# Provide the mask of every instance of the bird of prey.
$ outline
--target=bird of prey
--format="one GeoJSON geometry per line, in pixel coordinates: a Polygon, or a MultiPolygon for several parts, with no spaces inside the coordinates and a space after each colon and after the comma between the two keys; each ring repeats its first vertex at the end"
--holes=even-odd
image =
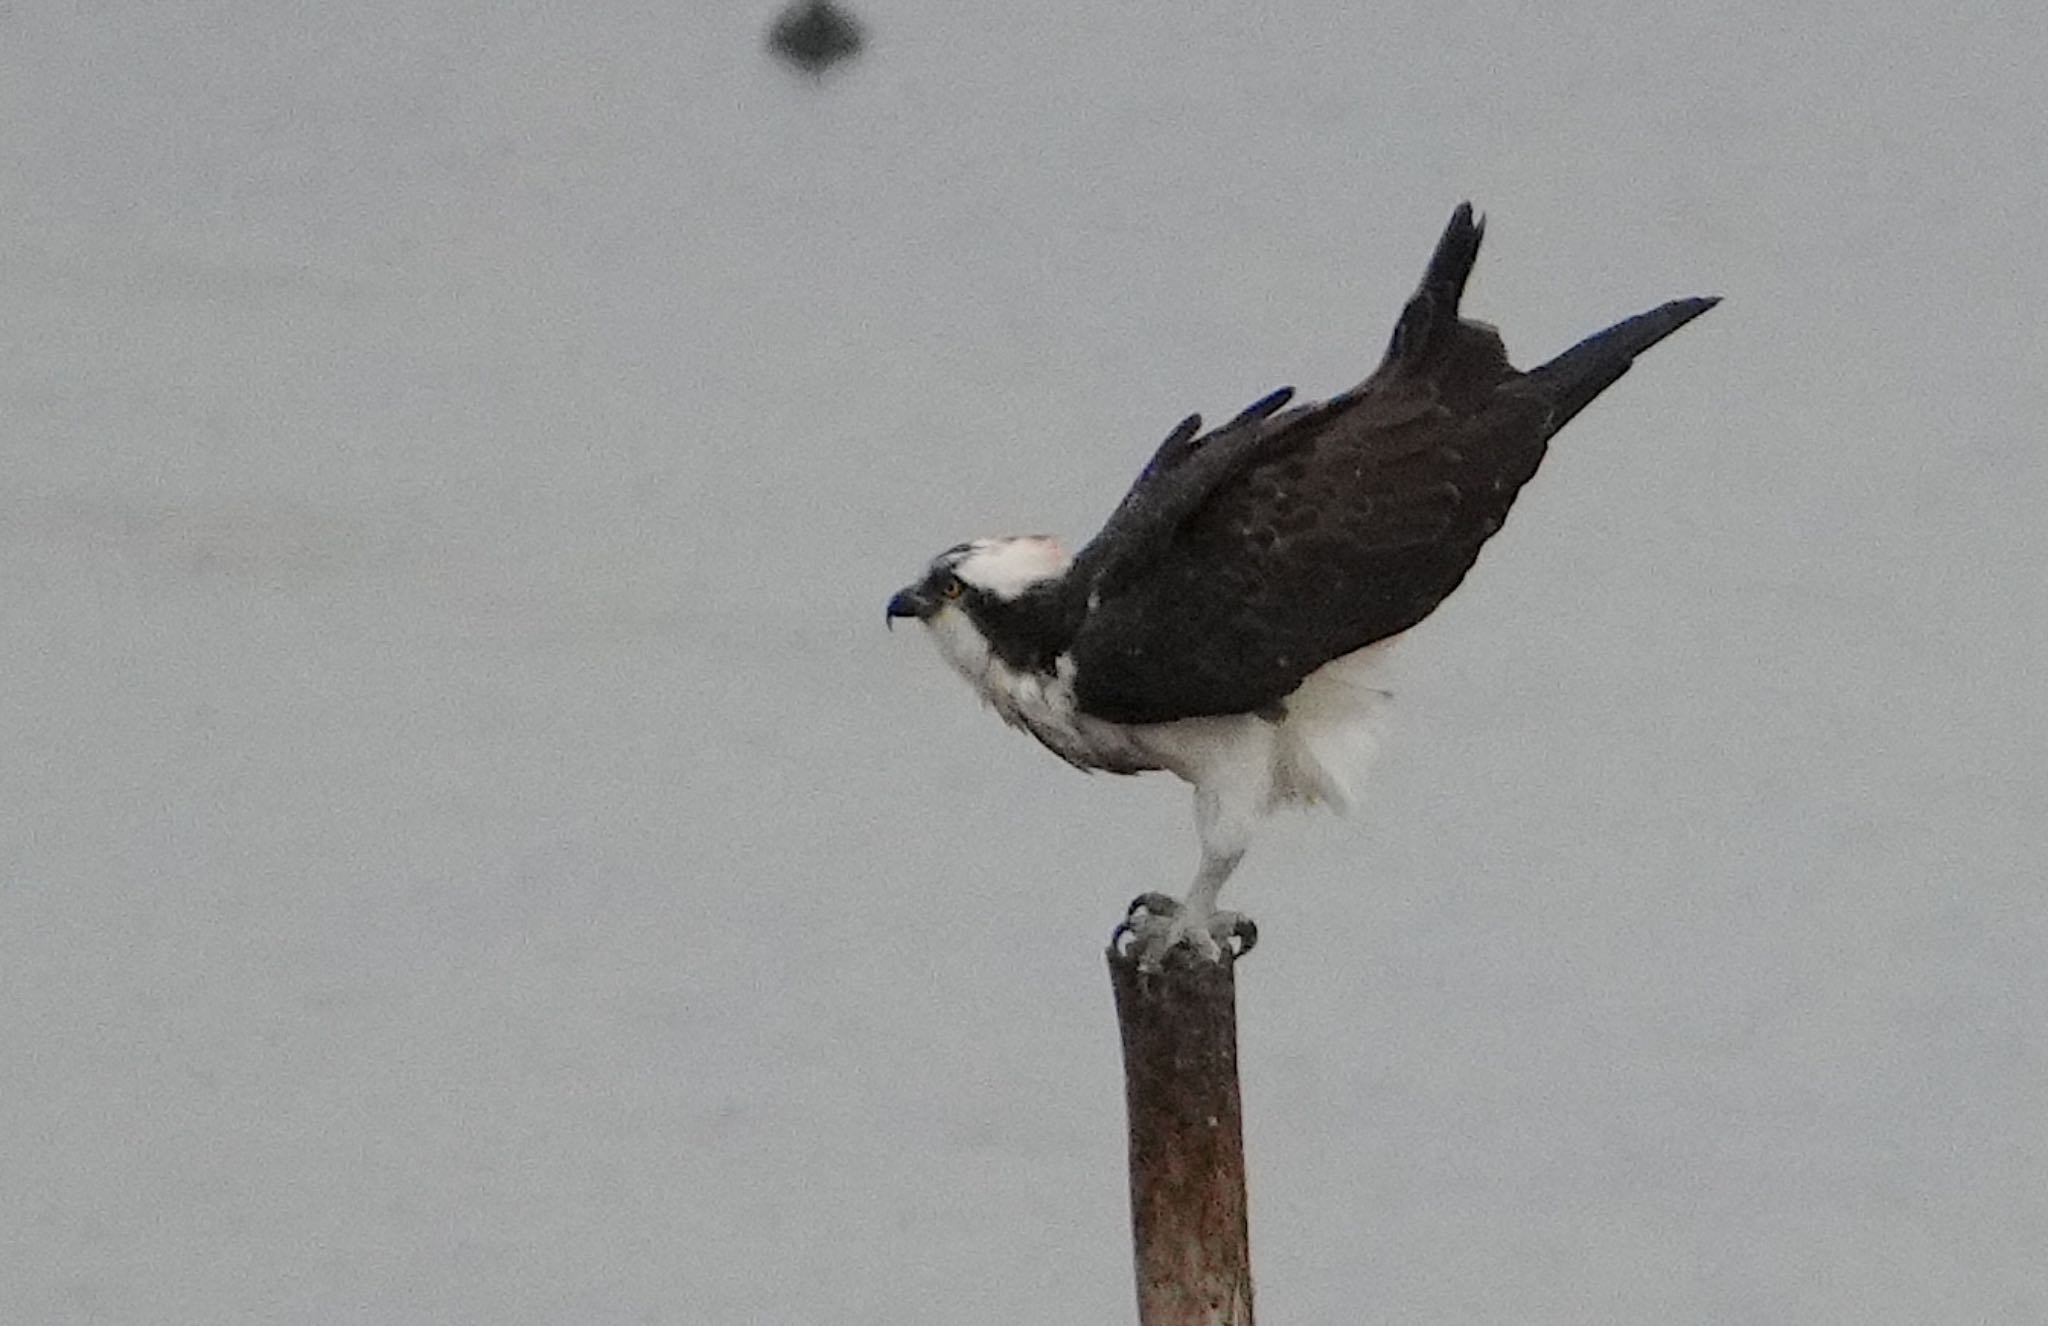
{"type": "Polygon", "coordinates": [[[1185,899],[1143,893],[1124,922],[1142,964],[1156,968],[1179,949],[1210,960],[1248,948],[1257,933],[1243,916],[1217,909],[1218,895],[1263,819],[1288,804],[1348,808],[1373,743],[1374,716],[1387,696],[1374,682],[1385,644],[1423,620],[1457,587],[1543,458],[1549,439],[1632,366],[1635,357],[1714,306],[1716,298],[1679,299],[1605,329],[1530,372],[1513,369],[1495,328],[1460,317],[1459,304],[1484,233],[1468,202],[1455,210],[1376,370],[1358,386],[1317,405],[1291,405],[1292,389],[1274,391],[1206,434],[1199,414],[1184,419],[1161,444],[1100,532],[1072,556],[1046,535],[978,539],[948,548],[887,604],[887,618],[920,620],[945,658],[1002,717],[1078,768],[1124,773],[1166,769],[1192,785],[1201,862],[1185,899]]]}

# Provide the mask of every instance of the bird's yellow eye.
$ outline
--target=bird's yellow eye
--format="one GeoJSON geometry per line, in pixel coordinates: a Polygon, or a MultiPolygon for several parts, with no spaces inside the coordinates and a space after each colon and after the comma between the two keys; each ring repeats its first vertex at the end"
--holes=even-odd
{"type": "Polygon", "coordinates": [[[942,596],[949,601],[959,599],[965,592],[965,584],[957,577],[949,577],[942,588],[942,596]]]}

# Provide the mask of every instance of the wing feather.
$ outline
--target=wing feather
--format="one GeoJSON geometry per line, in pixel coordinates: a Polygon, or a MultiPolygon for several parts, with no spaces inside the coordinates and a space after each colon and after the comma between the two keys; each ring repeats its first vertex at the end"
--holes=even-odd
{"type": "Polygon", "coordinates": [[[1128,569],[1149,564],[1195,511],[1298,411],[1282,413],[1294,390],[1281,387],[1253,403],[1222,427],[1203,435],[1199,413],[1183,419],[1160,445],[1100,532],[1078,552],[1065,579],[1072,620],[1077,623],[1090,601],[1124,583],[1128,569]]]}
{"type": "Polygon", "coordinates": [[[1543,455],[1550,406],[1538,397],[1507,394],[1483,415],[1460,417],[1440,408],[1384,427],[1339,413],[1294,434],[1216,493],[1177,532],[1169,551],[1099,602],[1073,641],[1079,700],[1088,712],[1126,722],[1155,722],[1198,715],[1257,711],[1281,700],[1321,664],[1416,625],[1459,584],[1543,455]]]}
{"type": "Polygon", "coordinates": [[[1284,699],[1316,667],[1417,624],[1457,587],[1540,463],[1555,429],[1624,372],[1634,356],[1713,305],[1711,300],[1679,301],[1598,334],[1527,376],[1512,368],[1495,329],[1460,317],[1457,308],[1484,230],[1467,204],[1456,210],[1375,371],[1358,387],[1319,405],[1285,409],[1287,392],[1267,397],[1210,435],[1190,420],[1166,440],[1104,530],[1079,556],[1071,574],[1076,700],[1088,714],[1132,724],[1264,710],[1284,699]]]}

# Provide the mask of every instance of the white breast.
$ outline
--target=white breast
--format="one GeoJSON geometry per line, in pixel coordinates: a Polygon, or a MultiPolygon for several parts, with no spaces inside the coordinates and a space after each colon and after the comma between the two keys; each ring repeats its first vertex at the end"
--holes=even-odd
{"type": "Polygon", "coordinates": [[[1135,725],[1113,723],[1077,712],[1070,660],[1063,655],[1053,676],[1013,669],[996,656],[965,614],[949,606],[926,621],[941,654],[1007,722],[1029,733],[1077,767],[1124,772],[1163,769],[1228,797],[1241,813],[1256,817],[1288,804],[1328,806],[1343,812],[1356,803],[1359,785],[1374,753],[1388,694],[1376,682],[1389,641],[1348,654],[1315,671],[1285,700],[1285,716],[1276,722],[1256,715],[1230,715],[1135,725]]]}
{"type": "Polygon", "coordinates": [[[997,657],[963,611],[948,606],[925,622],[942,655],[1008,723],[1028,732],[1061,757],[1083,769],[1130,773],[1165,767],[1147,754],[1133,736],[1144,729],[1107,722],[1079,713],[1074,700],[1071,661],[1062,656],[1053,675],[1014,669],[997,657]]]}

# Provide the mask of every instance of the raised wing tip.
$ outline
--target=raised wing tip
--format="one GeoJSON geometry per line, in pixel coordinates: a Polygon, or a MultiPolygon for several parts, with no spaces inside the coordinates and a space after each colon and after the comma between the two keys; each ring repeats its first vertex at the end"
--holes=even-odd
{"type": "Polygon", "coordinates": [[[1295,389],[1289,386],[1274,390],[1245,408],[1231,422],[1236,424],[1259,420],[1270,416],[1285,406],[1295,394],[1295,389]]]}
{"type": "Polygon", "coordinates": [[[1193,449],[1204,422],[1200,413],[1193,413],[1180,421],[1156,450],[1141,472],[1141,480],[1178,463],[1193,449]]]}
{"type": "Polygon", "coordinates": [[[1662,309],[1668,316],[1669,330],[1675,330],[1717,306],[1721,301],[1721,296],[1702,296],[1669,301],[1662,309]]]}
{"type": "Polygon", "coordinates": [[[1444,239],[1448,240],[1455,236],[1467,243],[1475,250],[1483,237],[1486,226],[1486,216],[1476,212],[1472,203],[1468,200],[1457,205],[1446,227],[1444,239]]]}
{"type": "Polygon", "coordinates": [[[1462,297],[1464,287],[1477,257],[1483,238],[1485,225],[1483,217],[1476,217],[1471,203],[1467,201],[1458,205],[1442,233],[1423,278],[1422,289],[1447,293],[1449,309],[1454,313],[1462,297]]]}

